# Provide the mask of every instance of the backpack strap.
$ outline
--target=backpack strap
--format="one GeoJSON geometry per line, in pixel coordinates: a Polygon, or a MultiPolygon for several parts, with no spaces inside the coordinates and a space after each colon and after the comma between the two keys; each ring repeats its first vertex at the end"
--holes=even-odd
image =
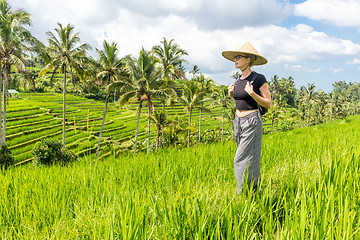
{"type": "Polygon", "coordinates": [[[254,73],[251,79],[250,84],[252,85],[258,75],[258,72],[257,74],[254,70],[253,73],[254,73]]]}

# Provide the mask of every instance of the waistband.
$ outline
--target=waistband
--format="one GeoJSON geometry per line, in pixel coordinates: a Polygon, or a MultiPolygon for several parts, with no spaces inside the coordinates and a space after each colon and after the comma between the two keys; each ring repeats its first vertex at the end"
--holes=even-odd
{"type": "Polygon", "coordinates": [[[251,118],[259,115],[261,113],[258,111],[254,111],[256,112],[253,112],[243,117],[239,117],[235,116],[235,118],[237,118],[243,120],[251,118]]]}

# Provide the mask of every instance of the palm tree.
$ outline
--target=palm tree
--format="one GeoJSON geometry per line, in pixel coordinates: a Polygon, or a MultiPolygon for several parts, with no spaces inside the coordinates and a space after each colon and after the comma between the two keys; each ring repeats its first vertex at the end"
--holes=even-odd
{"type": "Polygon", "coordinates": [[[187,145],[190,146],[190,140],[191,120],[192,112],[195,107],[199,104],[202,98],[203,93],[200,92],[199,83],[195,81],[191,80],[193,81],[189,81],[185,82],[183,94],[180,99],[180,100],[186,107],[183,109],[189,114],[188,127],[188,138],[187,145]]]}
{"type": "MultiPolygon", "coordinates": [[[[121,79],[117,82],[113,84],[113,87],[120,87],[124,94],[119,98],[120,105],[124,105],[128,103],[128,101],[132,99],[136,99],[139,103],[138,110],[138,114],[136,131],[134,147],[134,154],[136,154],[137,143],[139,124],[143,100],[148,103],[149,111],[148,121],[150,120],[150,109],[153,109],[153,98],[165,97],[163,96],[174,94],[174,89],[166,89],[162,88],[164,79],[161,77],[162,73],[161,69],[157,68],[157,59],[153,56],[151,52],[147,51],[142,48],[139,55],[138,59],[134,59],[129,57],[127,59],[127,67],[130,76],[127,78],[121,79]]],[[[149,128],[148,130],[148,145],[149,143],[149,128]]],[[[151,124],[148,122],[148,126],[151,124]]]]}
{"type": "Polygon", "coordinates": [[[225,110],[229,105],[231,103],[230,98],[228,94],[228,87],[223,85],[221,85],[217,93],[216,91],[215,93],[216,100],[215,104],[218,104],[222,106],[222,126],[221,137],[221,141],[223,141],[224,129],[225,110]]]}
{"type": "Polygon", "coordinates": [[[287,107],[285,106],[290,105],[291,107],[295,107],[295,99],[296,91],[293,78],[291,77],[278,79],[280,78],[276,75],[274,75],[274,76],[269,82],[269,89],[273,100],[277,100],[278,104],[282,107],[287,107]]]}
{"type": "Polygon", "coordinates": [[[6,133],[6,105],[8,93],[8,85],[11,67],[14,66],[20,71],[26,72],[24,57],[28,52],[35,51],[39,51],[42,45],[25,27],[27,26],[31,26],[31,15],[23,10],[13,10],[6,0],[2,0],[0,4],[0,61],[3,66],[2,71],[3,69],[3,132],[1,145],[5,145],[6,133]]]}
{"type": "Polygon", "coordinates": [[[315,90],[315,85],[313,84],[308,84],[308,88],[307,88],[303,86],[300,89],[300,93],[299,102],[302,107],[306,107],[307,105],[307,112],[306,117],[307,115],[306,125],[309,126],[310,112],[312,106],[317,98],[317,93],[315,90]]]}
{"type": "Polygon", "coordinates": [[[211,112],[210,110],[204,107],[204,103],[209,101],[210,100],[214,100],[210,98],[210,94],[214,91],[214,82],[213,80],[209,78],[204,78],[206,77],[202,74],[200,74],[200,76],[195,77],[193,80],[199,83],[199,92],[201,93],[199,97],[201,98],[199,105],[200,112],[199,113],[199,133],[198,139],[199,137],[199,143],[201,143],[201,127],[202,115],[202,111],[206,111],[211,112]]]}
{"type": "Polygon", "coordinates": [[[344,115],[344,107],[347,102],[344,96],[340,93],[337,93],[331,92],[328,97],[327,106],[326,106],[328,110],[327,113],[330,122],[331,121],[335,118],[340,117],[344,115]]]}
{"type": "Polygon", "coordinates": [[[235,79],[236,81],[241,75],[242,74],[238,71],[236,72],[234,72],[231,78],[235,79]]]}
{"type": "Polygon", "coordinates": [[[194,65],[192,69],[192,70],[189,71],[189,73],[193,74],[193,78],[194,78],[196,74],[200,72],[200,70],[198,66],[196,65],[194,65]]]}
{"type": "MultiPolygon", "coordinates": [[[[159,42],[162,43],[153,47],[152,50],[155,56],[158,60],[163,72],[163,79],[164,77],[163,88],[170,88],[177,89],[176,83],[172,80],[180,78],[186,79],[183,66],[183,63],[186,63],[186,59],[185,61],[182,57],[189,54],[185,50],[180,48],[177,44],[173,43],[173,39],[169,42],[163,37],[163,41],[159,42]]],[[[174,91],[175,94],[169,98],[169,97],[158,99],[163,103],[163,108],[165,111],[165,104],[170,102],[176,98],[176,92],[174,91]]]]}
{"type": "Polygon", "coordinates": [[[327,94],[320,90],[318,92],[316,103],[317,108],[316,110],[317,114],[316,115],[317,121],[318,123],[322,123],[323,122],[323,118],[325,114],[325,108],[327,104],[327,94]]]}
{"type": "Polygon", "coordinates": [[[160,65],[163,70],[163,74],[165,78],[170,79],[174,79],[182,77],[182,78],[186,79],[183,72],[182,71],[182,64],[187,62],[182,58],[184,55],[188,55],[188,54],[185,50],[180,48],[177,44],[173,43],[174,39],[173,39],[168,42],[164,37],[162,42],[161,40],[162,45],[158,45],[153,47],[152,50],[154,54],[159,60],[160,65]]]}
{"type": "Polygon", "coordinates": [[[276,100],[277,96],[277,92],[279,91],[279,76],[277,75],[275,75],[270,79],[269,84],[269,90],[273,100],[276,100]]]}
{"type": "Polygon", "coordinates": [[[117,82],[119,78],[125,77],[124,64],[122,59],[119,59],[117,55],[118,51],[117,46],[114,42],[110,44],[104,40],[103,45],[103,50],[96,49],[99,56],[99,59],[94,64],[97,71],[96,80],[100,81],[102,85],[106,85],[106,92],[105,107],[100,131],[95,160],[98,158],[99,151],[103,128],[105,120],[107,109],[109,94],[113,82],[117,82]]]}
{"type": "Polygon", "coordinates": [[[154,111],[154,113],[151,119],[154,123],[157,129],[156,149],[157,150],[161,145],[163,132],[164,128],[171,122],[167,119],[167,115],[164,110],[160,110],[162,111],[154,111]]]}
{"type": "Polygon", "coordinates": [[[40,77],[45,74],[48,70],[53,69],[59,69],[63,74],[63,130],[62,141],[64,149],[65,147],[65,141],[66,107],[66,74],[68,71],[71,75],[73,81],[74,75],[73,71],[81,74],[83,70],[82,67],[82,62],[86,56],[86,51],[90,49],[90,45],[86,44],[76,45],[80,43],[79,33],[74,33],[74,27],[69,24],[65,27],[58,23],[58,28],[55,28],[55,34],[51,32],[47,32],[49,45],[48,50],[49,62],[47,62],[45,66],[40,73],[39,76],[40,77]]]}
{"type": "Polygon", "coordinates": [[[180,139],[181,135],[185,132],[186,135],[187,125],[182,116],[180,116],[176,113],[171,122],[169,122],[168,126],[164,127],[163,131],[164,133],[164,137],[163,139],[165,143],[169,146],[173,145],[175,147],[178,145],[176,144],[180,144],[180,139]]]}

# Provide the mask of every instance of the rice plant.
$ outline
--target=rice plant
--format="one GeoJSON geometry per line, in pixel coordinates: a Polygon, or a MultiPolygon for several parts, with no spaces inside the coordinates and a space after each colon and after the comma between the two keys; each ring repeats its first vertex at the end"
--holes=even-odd
{"type": "MultiPolygon", "coordinates": [[[[94,162],[92,158],[82,158],[80,163],[66,166],[36,167],[32,164],[1,171],[0,177],[0,238],[5,239],[189,239],[360,239],[359,193],[360,189],[360,133],[358,129],[360,117],[356,116],[347,119],[312,127],[276,134],[264,136],[261,168],[262,180],[260,188],[255,191],[245,190],[239,197],[236,193],[236,182],[233,172],[233,157],[236,147],[234,142],[222,142],[182,149],[166,149],[156,153],[125,156],[121,158],[110,157],[104,161],[94,162]]],[[[89,139],[81,144],[93,144],[97,142],[89,139]]]]}

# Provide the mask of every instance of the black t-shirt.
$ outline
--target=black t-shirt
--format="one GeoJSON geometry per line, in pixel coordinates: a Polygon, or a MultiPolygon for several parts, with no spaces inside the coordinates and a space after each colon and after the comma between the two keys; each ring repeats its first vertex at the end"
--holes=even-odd
{"type": "MultiPolygon", "coordinates": [[[[251,110],[256,109],[258,108],[257,103],[248,93],[244,90],[247,83],[251,81],[252,77],[253,77],[254,71],[245,79],[240,79],[239,77],[235,83],[235,89],[233,93],[233,97],[234,97],[236,105],[236,109],[241,110],[251,110]]],[[[267,82],[265,76],[261,74],[257,74],[257,75],[252,85],[253,85],[253,89],[255,93],[261,96],[260,89],[260,88],[263,84],[267,82]]]]}

